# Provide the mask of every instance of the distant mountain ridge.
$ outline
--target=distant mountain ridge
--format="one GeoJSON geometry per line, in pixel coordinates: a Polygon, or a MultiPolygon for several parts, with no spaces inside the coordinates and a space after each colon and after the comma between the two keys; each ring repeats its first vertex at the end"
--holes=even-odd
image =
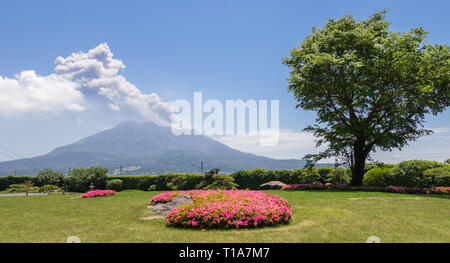
{"type": "Polygon", "coordinates": [[[257,168],[274,169],[294,169],[303,168],[305,160],[279,160],[242,152],[227,146],[206,136],[174,135],[169,127],[162,127],[150,122],[141,122],[127,121],[112,128],[82,139],[74,143],[57,148],[45,155],[24,159],[4,162],[0,162],[0,176],[13,175],[15,168],[19,175],[35,175],[39,169],[47,168],[54,170],[61,170],[67,172],[69,168],[88,167],[97,165],[109,168],[109,174],[117,173],[122,164],[124,174],[157,174],[173,172],[200,172],[200,162],[204,162],[204,171],[214,168],[220,168],[222,172],[229,173],[240,170],[257,168]]]}

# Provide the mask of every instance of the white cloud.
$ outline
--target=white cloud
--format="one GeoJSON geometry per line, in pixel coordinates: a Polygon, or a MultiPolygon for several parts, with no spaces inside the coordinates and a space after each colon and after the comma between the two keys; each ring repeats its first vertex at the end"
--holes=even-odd
{"type": "Polygon", "coordinates": [[[33,71],[23,71],[19,74],[15,75],[15,79],[4,78],[0,76],[0,115],[21,114],[26,114],[36,112],[41,112],[45,113],[67,111],[83,111],[85,108],[82,104],[84,100],[82,92],[76,89],[76,84],[56,74],[52,74],[47,76],[39,76],[33,71]]]}
{"type": "Polygon", "coordinates": [[[39,76],[33,71],[23,71],[12,79],[0,77],[0,111],[2,115],[23,114],[56,113],[67,111],[81,111],[88,108],[87,101],[93,99],[103,102],[108,107],[113,110],[118,111],[124,108],[133,110],[145,118],[161,125],[169,125],[172,117],[169,104],[162,101],[156,93],[144,94],[134,85],[126,80],[120,73],[125,69],[125,65],[120,60],[113,58],[113,54],[105,42],[85,53],[81,52],[75,53],[65,58],[59,56],[55,62],[55,72],[47,76],[39,76]]]}

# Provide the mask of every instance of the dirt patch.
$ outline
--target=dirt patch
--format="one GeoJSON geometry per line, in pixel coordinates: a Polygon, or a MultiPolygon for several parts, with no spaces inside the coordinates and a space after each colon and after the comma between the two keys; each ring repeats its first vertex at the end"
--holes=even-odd
{"type": "Polygon", "coordinates": [[[371,200],[386,201],[391,201],[394,199],[390,198],[381,198],[373,197],[370,197],[366,198],[349,198],[348,200],[354,201],[361,200],[371,200]]]}
{"type": "Polygon", "coordinates": [[[149,220],[160,219],[165,219],[165,216],[147,216],[145,217],[141,217],[137,219],[140,220],[145,221],[149,220]]]}
{"type": "Polygon", "coordinates": [[[411,197],[409,198],[402,198],[400,199],[409,200],[424,200],[424,198],[418,197],[411,197]]]}

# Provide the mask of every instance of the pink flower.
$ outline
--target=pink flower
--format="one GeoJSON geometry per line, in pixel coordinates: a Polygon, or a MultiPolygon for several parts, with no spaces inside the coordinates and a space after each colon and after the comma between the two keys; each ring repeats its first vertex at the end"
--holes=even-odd
{"type": "Polygon", "coordinates": [[[292,211],[286,199],[259,191],[239,190],[193,190],[187,191],[168,192],[158,195],[152,198],[152,203],[159,202],[169,202],[173,197],[182,193],[190,195],[195,204],[182,206],[171,211],[166,218],[167,225],[172,226],[200,228],[230,228],[232,227],[239,228],[260,227],[269,225],[284,224],[288,223],[292,216],[292,211]]]}
{"type": "Polygon", "coordinates": [[[80,198],[84,198],[100,196],[104,196],[115,195],[116,193],[116,191],[110,190],[95,190],[84,193],[80,197],[80,198]]]}

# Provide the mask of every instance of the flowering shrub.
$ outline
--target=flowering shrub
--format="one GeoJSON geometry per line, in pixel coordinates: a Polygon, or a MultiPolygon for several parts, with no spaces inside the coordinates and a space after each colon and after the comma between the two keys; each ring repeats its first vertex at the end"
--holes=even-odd
{"type": "Polygon", "coordinates": [[[115,195],[116,193],[116,191],[110,190],[95,190],[84,193],[79,197],[81,198],[86,198],[91,197],[104,196],[115,195]]]}
{"type": "Polygon", "coordinates": [[[327,189],[340,190],[363,191],[375,191],[396,193],[411,194],[450,194],[450,187],[444,187],[422,188],[411,188],[400,186],[393,186],[379,187],[357,186],[336,185],[332,185],[324,184],[326,185],[317,184],[319,185],[303,184],[294,184],[292,185],[286,185],[282,187],[282,190],[320,190],[327,189]]]}
{"type": "Polygon", "coordinates": [[[398,186],[400,187],[392,186],[386,186],[385,189],[386,192],[401,193],[406,193],[406,188],[404,187],[398,186]]]}
{"type": "Polygon", "coordinates": [[[450,194],[450,187],[432,187],[434,188],[429,188],[425,190],[427,194],[448,194],[446,195],[450,194]]]}
{"type": "Polygon", "coordinates": [[[195,203],[174,208],[166,217],[166,222],[168,226],[195,228],[251,228],[274,225],[287,224],[292,217],[292,210],[286,199],[260,191],[238,190],[194,190],[188,191],[169,192],[158,195],[152,198],[152,204],[168,202],[175,197],[183,193],[190,195],[195,203]]]}
{"type": "Polygon", "coordinates": [[[398,186],[389,186],[385,187],[385,192],[399,193],[418,194],[422,194],[427,193],[426,190],[428,189],[424,188],[409,188],[398,186]]]}

